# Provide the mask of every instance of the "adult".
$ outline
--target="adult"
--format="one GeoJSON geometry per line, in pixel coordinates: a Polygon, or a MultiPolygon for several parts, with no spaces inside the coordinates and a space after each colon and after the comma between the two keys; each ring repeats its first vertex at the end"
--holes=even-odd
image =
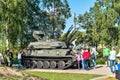
{"type": "Polygon", "coordinates": [[[89,53],[88,48],[85,48],[82,56],[84,61],[84,67],[85,69],[89,69],[90,67],[89,68],[90,56],[90,51],[89,53]]]}
{"type": "Polygon", "coordinates": [[[11,49],[8,53],[8,54],[10,61],[10,65],[8,66],[12,67],[13,65],[13,51],[11,49]]]}
{"type": "Polygon", "coordinates": [[[84,64],[85,66],[84,62],[84,59],[82,55],[83,55],[84,49],[85,48],[80,48],[81,60],[82,69],[85,69],[84,64]]]}
{"type": "Polygon", "coordinates": [[[93,67],[96,68],[96,61],[98,52],[97,52],[95,48],[92,48],[91,54],[92,64],[93,62],[93,67]]]}
{"type": "Polygon", "coordinates": [[[2,64],[3,56],[1,52],[0,55],[0,66],[2,64]]]}
{"type": "Polygon", "coordinates": [[[114,47],[112,47],[110,53],[109,57],[110,61],[110,69],[112,73],[115,73],[116,69],[116,52],[114,47]],[[114,68],[114,69],[113,70],[113,68],[114,68]]]}
{"type": "Polygon", "coordinates": [[[22,58],[23,50],[20,50],[19,54],[18,52],[18,69],[21,69],[22,66],[21,63],[22,58]]]}
{"type": "Polygon", "coordinates": [[[76,43],[77,39],[75,39],[72,41],[73,47],[74,50],[76,47],[76,43]]]}
{"type": "Polygon", "coordinates": [[[108,68],[109,65],[109,61],[108,63],[109,59],[110,49],[109,50],[108,46],[104,46],[103,51],[103,56],[105,60],[105,63],[108,68]]]}

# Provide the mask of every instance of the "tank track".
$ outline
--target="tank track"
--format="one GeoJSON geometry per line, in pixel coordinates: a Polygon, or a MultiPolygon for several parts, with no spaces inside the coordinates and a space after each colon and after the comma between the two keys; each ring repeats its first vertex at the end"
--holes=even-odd
{"type": "Polygon", "coordinates": [[[33,68],[44,69],[66,69],[70,67],[74,64],[74,60],[73,62],[72,57],[48,57],[44,56],[46,57],[42,56],[44,57],[32,56],[23,56],[22,59],[22,64],[24,68],[30,68],[35,69],[33,68]]]}

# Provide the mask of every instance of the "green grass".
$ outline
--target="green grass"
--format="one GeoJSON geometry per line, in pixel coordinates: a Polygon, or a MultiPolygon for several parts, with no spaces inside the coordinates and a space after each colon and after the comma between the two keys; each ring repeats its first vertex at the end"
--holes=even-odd
{"type": "Polygon", "coordinates": [[[1,77],[0,75],[0,80],[20,80],[20,77],[18,76],[8,75],[6,76],[2,75],[1,77]]]}
{"type": "Polygon", "coordinates": [[[31,72],[26,72],[26,73],[31,75],[36,76],[43,78],[46,78],[48,80],[89,80],[93,78],[101,76],[101,75],[85,74],[81,74],[73,73],[60,73],[46,72],[41,72],[33,71],[29,71],[31,72]]]}

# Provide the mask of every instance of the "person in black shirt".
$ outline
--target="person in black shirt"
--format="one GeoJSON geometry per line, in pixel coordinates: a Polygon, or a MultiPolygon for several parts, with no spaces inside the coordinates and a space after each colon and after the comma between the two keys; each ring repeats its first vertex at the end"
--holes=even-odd
{"type": "Polygon", "coordinates": [[[8,54],[10,61],[10,65],[8,66],[12,67],[13,63],[13,53],[11,49],[8,53],[8,54]]]}

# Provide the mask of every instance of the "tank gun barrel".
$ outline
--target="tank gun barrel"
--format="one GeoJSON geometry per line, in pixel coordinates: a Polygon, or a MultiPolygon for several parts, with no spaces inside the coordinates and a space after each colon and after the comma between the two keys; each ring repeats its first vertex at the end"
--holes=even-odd
{"type": "Polygon", "coordinates": [[[66,41],[68,35],[71,31],[73,29],[73,25],[72,24],[63,38],[62,41],[66,41]]]}
{"type": "Polygon", "coordinates": [[[74,35],[76,34],[77,30],[75,30],[77,29],[73,30],[69,37],[68,37],[66,41],[70,43],[74,35]]]}

